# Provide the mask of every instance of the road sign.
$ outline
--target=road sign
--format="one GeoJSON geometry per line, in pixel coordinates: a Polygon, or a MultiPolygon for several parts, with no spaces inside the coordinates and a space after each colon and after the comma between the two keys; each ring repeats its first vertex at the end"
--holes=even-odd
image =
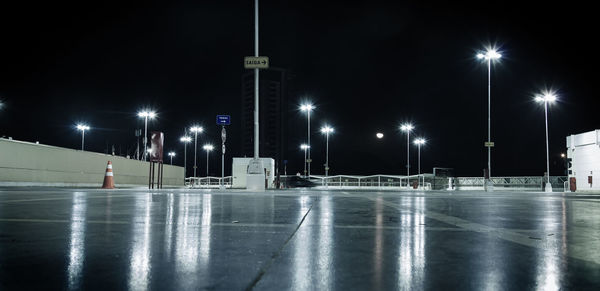
{"type": "Polygon", "coordinates": [[[486,147],[494,147],[494,142],[485,142],[484,145],[486,147]]]}
{"type": "Polygon", "coordinates": [[[230,125],[230,115],[217,115],[216,118],[216,124],[219,125],[230,125]]]}
{"type": "Polygon", "coordinates": [[[244,68],[247,69],[268,69],[269,67],[269,58],[267,57],[256,57],[248,56],[244,58],[244,68]]]}

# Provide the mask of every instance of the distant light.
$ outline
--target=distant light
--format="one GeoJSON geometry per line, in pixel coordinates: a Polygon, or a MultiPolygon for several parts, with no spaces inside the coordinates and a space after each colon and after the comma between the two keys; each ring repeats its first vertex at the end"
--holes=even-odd
{"type": "Polygon", "coordinates": [[[151,119],[155,117],[156,117],[156,113],[153,111],[142,111],[138,112],[138,114],[139,117],[145,117],[143,118],[147,117],[151,119]]]}
{"type": "Polygon", "coordinates": [[[198,132],[203,132],[203,128],[198,126],[192,126],[190,129],[190,131],[195,133],[198,132]]]}
{"type": "Polygon", "coordinates": [[[168,155],[172,157],[173,157],[177,154],[174,152],[169,152],[168,155]]]}
{"type": "Polygon", "coordinates": [[[304,104],[300,106],[301,111],[310,111],[316,108],[315,107],[315,106],[311,104],[304,104]]]}
{"type": "Polygon", "coordinates": [[[89,130],[90,128],[89,126],[82,124],[77,124],[76,127],[77,129],[82,131],[89,130]]]}
{"type": "Polygon", "coordinates": [[[330,133],[334,131],[335,130],[331,127],[327,125],[321,128],[321,130],[322,133],[330,133]]]}
{"type": "Polygon", "coordinates": [[[403,131],[410,131],[415,128],[411,125],[413,124],[407,123],[409,124],[405,124],[401,125],[400,129],[403,131]]]}
{"type": "Polygon", "coordinates": [[[184,136],[180,138],[180,141],[185,143],[190,142],[191,142],[192,138],[191,140],[191,137],[187,136],[184,136]]]}
{"type": "Polygon", "coordinates": [[[534,99],[537,102],[545,102],[552,103],[556,101],[557,99],[556,95],[552,92],[550,91],[546,91],[541,94],[536,96],[534,99]]]}
{"type": "Polygon", "coordinates": [[[204,145],[203,148],[204,150],[208,151],[212,151],[214,149],[213,145],[207,144],[208,145],[204,145]]]}
{"type": "Polygon", "coordinates": [[[384,134],[382,133],[376,133],[376,137],[379,139],[383,138],[384,136],[384,134]]]}
{"type": "Polygon", "coordinates": [[[300,147],[302,150],[306,150],[306,149],[310,148],[310,146],[306,144],[301,144],[300,147]]]}
{"type": "Polygon", "coordinates": [[[422,138],[419,138],[415,140],[414,143],[416,145],[422,145],[426,143],[426,140],[422,138]]]}
{"type": "Polygon", "coordinates": [[[486,49],[488,50],[484,53],[486,54],[480,53],[479,53],[476,55],[478,59],[494,60],[499,59],[503,56],[494,49],[486,49]]]}
{"type": "Polygon", "coordinates": [[[148,153],[152,153],[152,149],[150,148],[148,148],[147,151],[148,153]]]}
{"type": "Polygon", "coordinates": [[[565,158],[567,156],[563,153],[560,154],[561,158],[565,158]]]}

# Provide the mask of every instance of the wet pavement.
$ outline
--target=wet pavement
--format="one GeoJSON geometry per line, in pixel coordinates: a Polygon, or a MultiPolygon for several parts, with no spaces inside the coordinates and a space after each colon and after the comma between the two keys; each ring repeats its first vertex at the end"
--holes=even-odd
{"type": "Polygon", "coordinates": [[[163,190],[150,192],[143,189],[108,190],[44,188],[1,188],[0,193],[0,290],[58,289],[117,290],[244,290],[381,290],[458,289],[463,290],[530,289],[545,290],[572,289],[600,290],[600,196],[556,193],[508,192],[407,192],[286,190],[252,193],[243,191],[195,190],[163,190]]]}

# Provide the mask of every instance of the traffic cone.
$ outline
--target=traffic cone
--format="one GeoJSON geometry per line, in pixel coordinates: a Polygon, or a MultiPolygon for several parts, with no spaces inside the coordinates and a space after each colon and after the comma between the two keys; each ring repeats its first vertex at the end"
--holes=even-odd
{"type": "Polygon", "coordinates": [[[114,184],[114,180],[113,175],[112,165],[111,161],[108,161],[108,162],[104,179],[102,187],[104,189],[113,189],[115,188],[114,184]]]}

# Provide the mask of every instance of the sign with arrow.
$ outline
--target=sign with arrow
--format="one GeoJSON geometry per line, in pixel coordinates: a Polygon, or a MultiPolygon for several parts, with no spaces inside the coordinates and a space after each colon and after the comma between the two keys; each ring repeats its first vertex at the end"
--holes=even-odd
{"type": "Polygon", "coordinates": [[[244,68],[247,69],[268,69],[269,67],[269,58],[264,56],[258,57],[248,56],[244,58],[244,68]]]}

